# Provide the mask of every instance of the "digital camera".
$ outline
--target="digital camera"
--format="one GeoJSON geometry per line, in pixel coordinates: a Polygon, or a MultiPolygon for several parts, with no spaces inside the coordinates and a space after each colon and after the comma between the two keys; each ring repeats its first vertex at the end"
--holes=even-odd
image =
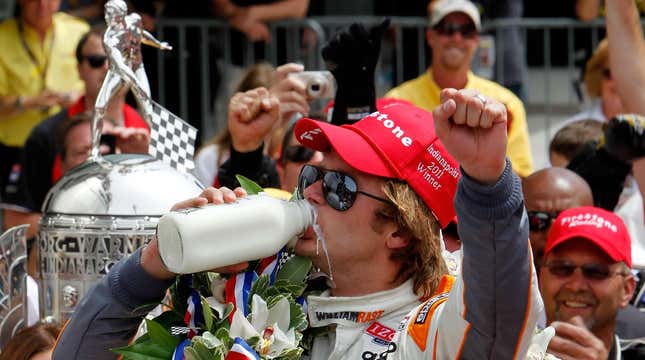
{"type": "Polygon", "coordinates": [[[305,83],[308,96],[313,99],[332,99],[335,95],[336,87],[335,80],[331,72],[327,71],[302,71],[304,72],[291,73],[288,75],[298,78],[305,83]]]}

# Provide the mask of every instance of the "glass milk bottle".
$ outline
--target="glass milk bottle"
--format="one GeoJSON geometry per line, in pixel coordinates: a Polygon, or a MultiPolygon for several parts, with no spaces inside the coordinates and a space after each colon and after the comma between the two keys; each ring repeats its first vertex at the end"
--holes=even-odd
{"type": "Polygon", "coordinates": [[[180,274],[199,272],[247,261],[260,259],[275,254],[293,238],[305,232],[307,228],[313,224],[314,219],[313,208],[306,200],[288,201],[277,199],[265,194],[261,193],[242,198],[231,204],[208,205],[198,208],[183,209],[166,214],[158,221],[157,232],[158,246],[162,261],[169,271],[180,274]]]}

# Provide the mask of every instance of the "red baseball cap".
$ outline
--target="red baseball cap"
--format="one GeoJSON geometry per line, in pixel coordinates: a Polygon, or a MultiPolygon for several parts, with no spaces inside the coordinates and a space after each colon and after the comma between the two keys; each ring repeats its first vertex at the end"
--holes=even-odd
{"type": "Polygon", "coordinates": [[[334,149],[342,159],[352,167],[362,172],[381,177],[398,179],[406,182],[422,199],[438,220],[443,229],[455,216],[453,201],[460,175],[459,165],[446,150],[435,133],[433,117],[431,113],[406,103],[394,102],[350,125],[338,126],[310,119],[303,119],[297,122],[294,131],[299,142],[312,149],[325,152],[334,149]]]}
{"type": "Polygon", "coordinates": [[[610,258],[616,262],[625,262],[630,268],[632,267],[631,250],[631,240],[626,227],[622,219],[615,214],[604,209],[590,206],[574,208],[565,210],[558,216],[552,225],[547,237],[544,252],[544,257],[557,246],[573,238],[583,238],[592,242],[605,252],[610,258]]]}

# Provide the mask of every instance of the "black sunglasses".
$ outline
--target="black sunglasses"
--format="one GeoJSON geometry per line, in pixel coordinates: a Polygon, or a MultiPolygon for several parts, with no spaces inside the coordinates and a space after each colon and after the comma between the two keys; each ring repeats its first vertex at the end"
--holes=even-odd
{"type": "Polygon", "coordinates": [[[621,272],[611,272],[610,265],[606,264],[592,263],[579,265],[566,261],[555,261],[544,264],[544,265],[552,275],[563,278],[571,276],[577,268],[580,268],[584,277],[589,280],[604,280],[614,275],[626,275],[621,272]]]}
{"type": "Polygon", "coordinates": [[[460,24],[444,22],[442,21],[435,26],[434,29],[436,32],[443,36],[451,36],[457,32],[461,34],[462,37],[467,38],[471,38],[475,37],[477,33],[477,29],[473,23],[460,24]]]}
{"type": "Polygon", "coordinates": [[[545,231],[549,229],[552,223],[557,217],[560,213],[554,212],[529,211],[528,211],[527,213],[529,221],[529,227],[530,231],[538,232],[545,231]]]}
{"type": "Polygon", "coordinates": [[[357,189],[357,182],[350,176],[342,172],[324,169],[320,167],[309,165],[304,165],[299,175],[297,193],[298,199],[304,199],[304,190],[322,178],[322,188],[325,199],[330,206],[336,210],[341,211],[346,211],[352,206],[358,193],[388,204],[392,204],[389,200],[357,189]]]}
{"type": "Polygon", "coordinates": [[[283,151],[282,157],[283,159],[283,163],[287,160],[291,162],[298,163],[305,163],[311,160],[315,153],[315,151],[309,148],[299,145],[294,145],[286,147],[283,151]]]}
{"type": "Polygon", "coordinates": [[[87,60],[89,64],[92,68],[99,68],[103,67],[107,59],[107,56],[101,55],[83,55],[82,58],[87,60]]]}

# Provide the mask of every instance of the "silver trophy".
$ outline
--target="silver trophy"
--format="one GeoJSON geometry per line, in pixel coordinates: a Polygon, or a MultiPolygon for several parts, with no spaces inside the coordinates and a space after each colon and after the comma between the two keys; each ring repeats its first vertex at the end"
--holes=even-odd
{"type": "Polygon", "coordinates": [[[203,187],[194,176],[185,171],[192,166],[193,141],[197,131],[150,99],[148,82],[141,60],[140,43],[152,43],[162,49],[171,49],[167,43],[159,42],[141,28],[140,17],[136,14],[126,15],[126,4],[120,0],[110,0],[105,5],[108,28],[104,37],[104,44],[111,64],[98,96],[92,124],[93,148],[88,161],[66,173],[49,192],[43,206],[38,236],[41,276],[40,295],[41,317],[52,317],[61,322],[69,318],[80,300],[93,284],[107,274],[115,263],[149,241],[154,236],[158,220],[177,202],[198,195],[203,187]],[[106,106],[112,96],[124,86],[130,86],[151,128],[151,151],[156,157],[139,154],[100,155],[98,140],[102,130],[102,122],[106,106]],[[179,155],[161,148],[159,144],[173,144],[172,149],[182,148],[179,155]],[[168,138],[170,133],[178,134],[181,140],[168,138]],[[171,161],[166,161],[159,153],[165,154],[171,161]],[[172,132],[163,128],[173,125],[172,132]]]}
{"type": "Polygon", "coordinates": [[[26,230],[29,225],[20,225],[7,230],[5,233],[0,236],[0,348],[1,350],[19,329],[26,327],[27,319],[27,309],[26,258],[26,230]]]}

